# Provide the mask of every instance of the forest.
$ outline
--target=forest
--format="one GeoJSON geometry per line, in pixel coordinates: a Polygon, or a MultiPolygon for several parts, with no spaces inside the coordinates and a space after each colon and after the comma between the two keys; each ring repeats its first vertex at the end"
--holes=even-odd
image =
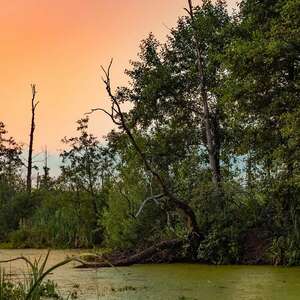
{"type": "Polygon", "coordinates": [[[0,121],[0,248],[27,248],[82,249],[101,248],[123,258],[117,261],[120,265],[138,262],[173,262],[184,261],[214,264],[247,264],[300,265],[300,52],[300,0],[242,0],[237,11],[229,13],[225,1],[214,2],[206,0],[199,7],[188,0],[186,10],[164,40],[160,41],[151,33],[140,42],[138,59],[130,61],[130,67],[125,72],[130,84],[118,87],[110,71],[119,66],[112,61],[102,67],[102,81],[111,109],[105,110],[99,106],[82,112],[82,117],[74,126],[78,133],[71,137],[58,136],[65,148],[59,154],[61,161],[59,176],[52,177],[46,159],[37,180],[33,182],[32,173],[36,167],[33,162],[35,117],[39,110],[36,94],[38,87],[32,86],[32,116],[29,149],[9,135],[9,128],[0,121]],[[104,138],[89,133],[89,119],[109,117],[113,128],[104,138]]]}

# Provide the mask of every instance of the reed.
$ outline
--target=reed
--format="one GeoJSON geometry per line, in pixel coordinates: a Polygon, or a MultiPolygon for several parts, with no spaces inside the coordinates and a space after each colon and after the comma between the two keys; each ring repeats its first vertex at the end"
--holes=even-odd
{"type": "Polygon", "coordinates": [[[47,267],[47,263],[50,255],[50,251],[49,250],[44,258],[42,256],[32,262],[27,258],[23,256],[17,257],[16,258],[4,261],[0,261],[0,263],[5,263],[14,261],[19,260],[23,260],[26,264],[28,269],[28,273],[24,275],[24,279],[17,281],[12,279],[10,275],[5,272],[5,270],[0,268],[0,300],[39,300],[45,298],[64,300],[65,299],[75,299],[74,294],[70,294],[67,298],[64,298],[59,294],[56,283],[51,280],[46,280],[47,275],[49,275],[52,271],[69,263],[75,259],[69,258],[54,265],[50,267],[47,267]]]}

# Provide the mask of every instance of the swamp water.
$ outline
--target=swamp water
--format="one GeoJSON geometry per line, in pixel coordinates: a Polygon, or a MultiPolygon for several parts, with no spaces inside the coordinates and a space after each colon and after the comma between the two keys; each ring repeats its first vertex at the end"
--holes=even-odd
{"type": "MultiPolygon", "coordinates": [[[[93,270],[74,269],[75,263],[71,263],[55,271],[48,277],[57,283],[62,293],[66,293],[76,288],[80,300],[114,299],[135,300],[139,299],[168,300],[193,300],[197,299],[210,300],[300,300],[300,268],[291,268],[264,266],[212,266],[187,264],[139,265],[128,267],[108,268],[93,270]]],[[[23,255],[32,260],[46,254],[46,251],[40,250],[0,250],[0,261],[23,255]]],[[[13,278],[23,278],[26,271],[26,265],[21,260],[1,265],[7,273],[11,273],[13,278]]],[[[78,255],[80,251],[71,251],[53,250],[49,256],[48,267],[60,261],[64,260],[67,256],[78,255]]]]}

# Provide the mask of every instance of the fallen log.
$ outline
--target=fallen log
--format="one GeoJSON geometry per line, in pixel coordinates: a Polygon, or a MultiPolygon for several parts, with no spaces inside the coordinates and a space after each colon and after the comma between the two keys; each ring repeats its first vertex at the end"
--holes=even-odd
{"type": "Polygon", "coordinates": [[[81,261],[79,266],[76,266],[76,268],[102,268],[106,267],[125,266],[129,266],[135,264],[144,263],[148,261],[152,256],[156,255],[165,250],[174,251],[178,250],[178,248],[184,245],[185,241],[180,239],[171,240],[163,241],[144,250],[140,252],[125,258],[111,260],[110,262],[109,258],[103,258],[102,257],[103,261],[93,263],[81,261]]]}

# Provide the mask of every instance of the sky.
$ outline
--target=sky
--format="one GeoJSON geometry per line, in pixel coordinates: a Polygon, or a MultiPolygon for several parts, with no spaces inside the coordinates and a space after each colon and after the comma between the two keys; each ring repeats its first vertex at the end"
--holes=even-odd
{"type": "MultiPolygon", "coordinates": [[[[35,151],[39,152],[47,146],[50,153],[58,153],[63,146],[60,141],[65,136],[74,136],[76,126],[75,122],[93,107],[109,108],[109,100],[106,95],[101,80],[100,65],[107,65],[111,57],[115,58],[112,73],[112,86],[125,85],[128,80],[124,74],[124,69],[128,67],[130,59],[135,59],[139,49],[139,42],[152,31],[162,42],[169,31],[169,28],[175,25],[178,17],[186,13],[182,9],[186,6],[187,0],[0,0],[1,7],[0,17],[0,121],[4,122],[10,135],[26,146],[28,142],[30,119],[31,83],[37,84],[37,99],[40,103],[37,109],[35,151]]],[[[91,130],[96,136],[103,137],[112,127],[111,120],[99,112],[91,117],[91,130]]],[[[199,0],[194,0],[194,4],[200,4],[199,0]]],[[[233,1],[228,5],[233,6],[233,1]]]]}

